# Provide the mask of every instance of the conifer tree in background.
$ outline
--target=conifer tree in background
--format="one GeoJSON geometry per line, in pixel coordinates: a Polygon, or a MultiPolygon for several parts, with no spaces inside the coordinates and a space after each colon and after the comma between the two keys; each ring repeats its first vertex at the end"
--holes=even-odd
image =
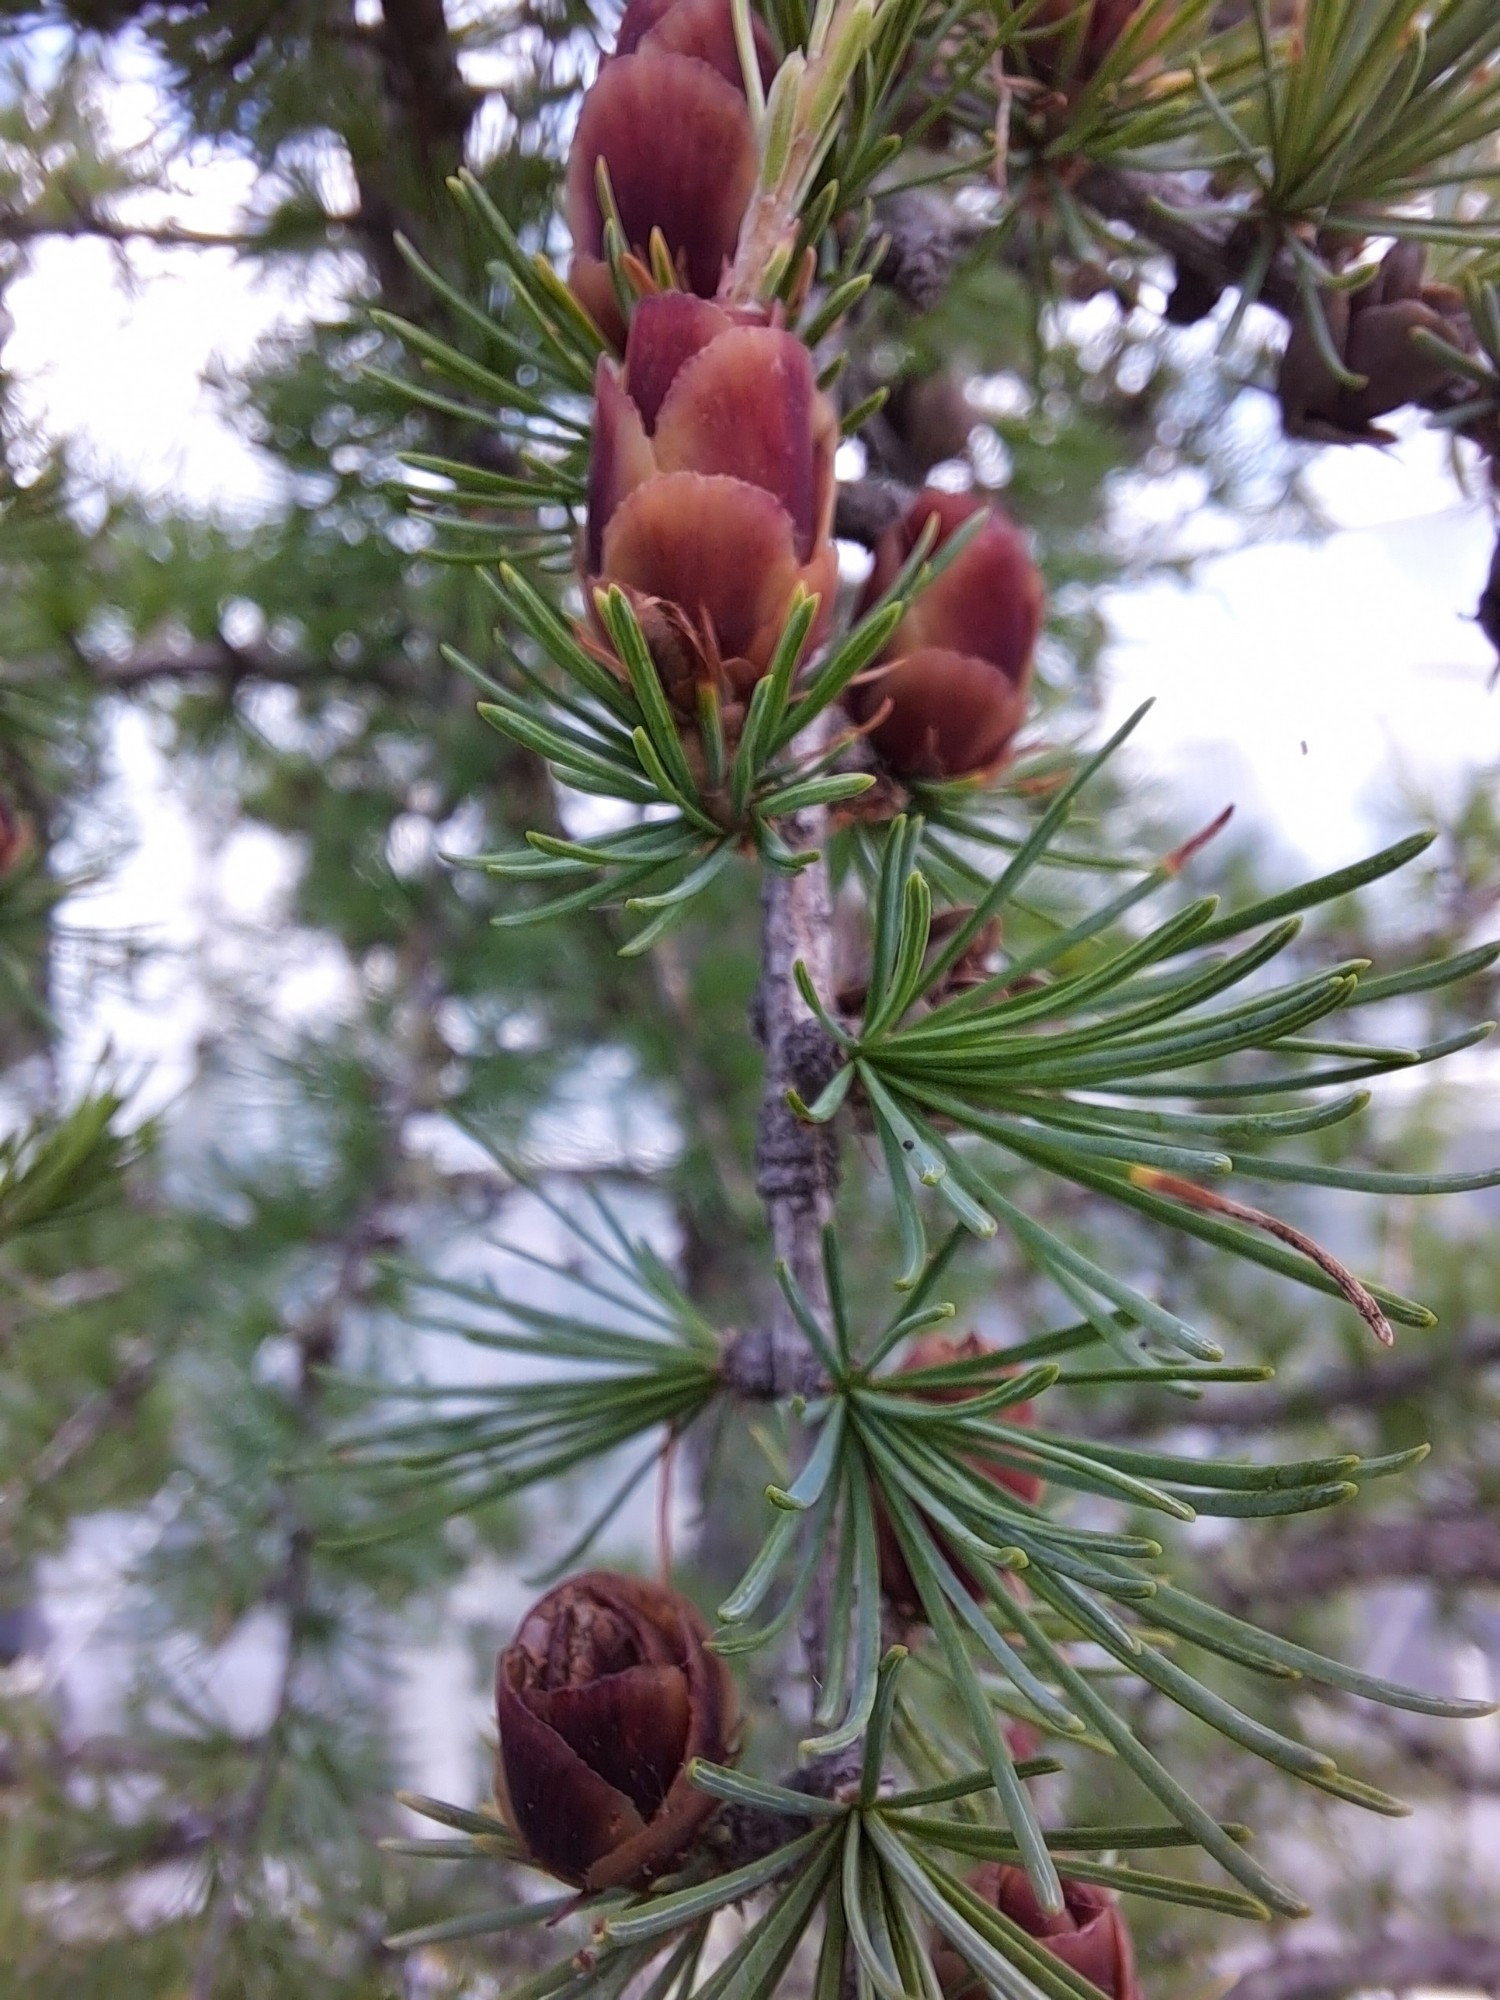
{"type": "Polygon", "coordinates": [[[1484,1372],[1499,1355],[1485,1155],[1448,1172],[1429,1101],[1371,1132],[1362,1083],[1475,1043],[1493,960],[1494,804],[1483,786],[1423,863],[1417,839],[1305,888],[1152,822],[1090,731],[1098,587],[1132,558],[1104,521],[1112,474],[1194,466],[1226,514],[1295,506],[1295,458],[1245,464],[1221,418],[1248,369],[1276,387],[1288,436],[1343,449],[1420,405],[1486,477],[1500,390],[1492,199],[1500,28],[1480,0],[1025,6],[636,4],[628,11],[93,4],[15,14],[0,198],[7,283],[57,237],[240,257],[337,282],[347,301],[231,387],[242,424],[284,473],[281,504],[247,525],[110,493],[6,402],[0,729],[0,967],[13,1135],[0,1161],[5,1851],[0,1957],[25,1994],[723,1993],[1187,1994],[1233,1963],[1254,1995],[1495,1984],[1500,1940],[1465,1858],[1351,1836],[1359,1810],[1484,1789],[1482,1707],[1483,1585],[1500,1577],[1484,1372]],[[297,844],[281,958],[206,963],[218,1015],[183,1097],[142,1128],[117,1077],[69,1062],[71,1018],[152,944],[83,930],[79,889],[115,864],[100,809],[125,715],[145,714],[207,826],[271,828],[297,844]],[[497,1764],[420,1845],[390,1799],[425,1691],[400,1664],[454,1628],[499,1667],[497,1764]],[[116,1712],[106,1728],[86,1714],[43,1579],[105,1523],[116,1712]],[[659,1583],[611,1570],[589,1538],[652,1479],[702,1530],[659,1583]],[[174,219],[170,188],[206,146],[250,158],[259,178],[245,224],[218,242],[174,219]],[[1426,1691],[1402,1691],[1343,1589],[1419,1579],[1426,1691]],[[529,1616],[465,1611],[525,1497],[555,1569],[529,1616]],[[103,106],[120,64],[146,65],[173,113],[154,155],[111,148],[103,106]],[[309,1029],[273,1006],[275,973],[315,936],[336,947],[347,997],[309,1029]],[[1225,1921],[1293,1915],[1305,1884],[1338,1920],[1307,1946],[1225,1921]],[[836,603],[835,535],[874,554],[869,580],[836,603]],[[250,1645],[249,1713],[227,1703],[226,1644],[250,1645]],[[463,1127],[486,1146],[455,1167],[429,1134],[463,1127]],[[1076,306],[1113,300],[1107,343],[1076,306]],[[602,1089],[627,1115],[580,1121],[602,1089]]]}

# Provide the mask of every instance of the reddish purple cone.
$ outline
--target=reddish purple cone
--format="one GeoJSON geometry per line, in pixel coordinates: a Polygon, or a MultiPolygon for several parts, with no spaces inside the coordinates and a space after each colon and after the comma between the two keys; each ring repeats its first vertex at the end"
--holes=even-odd
{"type": "Polygon", "coordinates": [[[1417,243],[1399,243],[1388,253],[1369,282],[1357,291],[1330,290],[1321,300],[1332,345],[1350,372],[1366,379],[1360,388],[1341,383],[1329,367],[1305,313],[1294,324],[1281,364],[1277,389],[1287,434],[1327,442],[1390,442],[1393,434],[1378,425],[1376,419],[1430,395],[1451,373],[1447,363],[1418,346],[1411,336],[1423,329],[1462,349],[1462,297],[1450,287],[1424,283],[1425,248],[1417,243]]]}
{"type": "Polygon", "coordinates": [[[850,688],[845,701],[856,723],[872,724],[871,741],[888,768],[899,778],[939,780],[981,775],[1001,764],[1026,714],[1032,657],[1044,610],[1044,587],[1020,531],[1001,510],[971,494],[956,494],[926,488],[881,539],[860,606],[863,613],[890,587],[932,517],[939,523],[935,551],[978,513],[988,517],[966,548],[911,604],[873,671],[850,688]]]}
{"type": "MultiPolygon", "coordinates": [[[[597,162],[605,162],[628,249],[645,261],[653,229],[660,229],[683,288],[705,299],[715,295],[726,261],[732,259],[757,175],[757,152],[742,80],[729,0],[633,0],[622,18],[616,52],[605,60],[582,105],[566,174],[565,209],[575,248],[568,284],[602,330],[618,346],[624,335],[623,319],[603,253],[605,220],[597,185],[597,162]]],[[[769,76],[773,61],[763,27],[757,32],[763,78],[769,76]]]]}
{"type": "MultiPolygon", "coordinates": [[[[984,1900],[1111,2000],[1143,2000],[1130,1932],[1117,1903],[1102,1888],[1064,1878],[1065,1909],[1055,1916],[1042,1911],[1024,1869],[992,1862],[976,1872],[970,1885],[984,1900]]],[[[935,1942],[932,1961],[946,2000],[982,2000],[987,1987],[951,1945],[940,1939],[935,1942]]]]}
{"type": "Polygon", "coordinates": [[[700,680],[713,677],[731,698],[743,696],[768,665],[798,585],[819,595],[826,619],[837,584],[837,561],[831,538],[837,413],[816,387],[810,353],[800,341],[756,314],[735,313],[686,293],[669,292],[642,299],[633,313],[622,367],[604,359],[598,367],[584,567],[591,585],[616,583],[629,594],[645,629],[669,698],[691,716],[700,680]]]}

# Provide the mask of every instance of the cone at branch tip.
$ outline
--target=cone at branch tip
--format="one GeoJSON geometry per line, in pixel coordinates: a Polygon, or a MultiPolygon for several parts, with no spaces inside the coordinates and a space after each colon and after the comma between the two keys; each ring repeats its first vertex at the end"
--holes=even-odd
{"type": "MultiPolygon", "coordinates": [[[[624,317],[605,257],[605,211],[599,188],[599,166],[605,167],[627,250],[647,266],[653,231],[660,230],[679,284],[701,298],[713,297],[735,249],[757,179],[758,151],[743,83],[729,0],[633,0],[621,21],[616,51],[606,58],[581,107],[565,180],[565,212],[574,243],[569,287],[616,348],[625,335],[624,317]]],[[[757,23],[756,48],[764,80],[774,67],[769,40],[757,23]]]]}
{"type": "Polygon", "coordinates": [[[1394,435],[1375,420],[1433,395],[1451,371],[1446,363],[1412,337],[1419,332],[1430,333],[1452,346],[1465,346],[1462,296],[1451,287],[1425,282],[1425,249],[1419,242],[1397,242],[1361,289],[1324,291],[1317,305],[1306,305],[1294,325],[1279,368],[1278,393],[1286,433],[1327,443],[1391,443],[1394,435]],[[1312,317],[1321,310],[1329,346],[1345,372],[1343,380],[1334,370],[1312,317]]]}

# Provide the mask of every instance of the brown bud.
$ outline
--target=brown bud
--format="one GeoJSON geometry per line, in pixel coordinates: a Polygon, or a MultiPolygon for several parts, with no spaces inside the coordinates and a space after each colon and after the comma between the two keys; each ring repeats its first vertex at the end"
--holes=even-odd
{"type": "MultiPolygon", "coordinates": [[[[1103,1889],[1064,1878],[1065,1910],[1055,1916],[1042,1910],[1023,1868],[990,1862],[971,1877],[971,1887],[990,1905],[1112,2000],[1143,2000],[1130,1932],[1118,1905],[1103,1889]]],[[[982,2000],[987,1987],[950,1944],[940,1938],[934,1941],[933,1964],[946,2000],[982,2000]]]]}
{"type": "MultiPolygon", "coordinates": [[[[882,1591],[893,1610],[910,1622],[921,1621],[925,1615],[919,1592],[884,1507],[877,1510],[877,1537],[882,1591]]],[[[922,1371],[996,1352],[972,1332],[957,1343],[938,1333],[925,1336],[913,1345],[895,1376],[922,1371]]],[[[968,1467],[1029,1506],[1039,1501],[1043,1483],[1039,1476],[977,1455],[966,1459],[968,1467]]],[[[921,1399],[939,1405],[957,1405],[981,1392],[971,1383],[961,1386],[928,1388],[921,1399]]],[[[940,1551],[961,1576],[965,1574],[964,1560],[951,1543],[931,1522],[924,1523],[940,1551]]],[[[1005,1423],[1024,1426],[1034,1421],[1033,1405],[1024,1401],[1001,1412],[1005,1423]]],[[[998,1367],[991,1388],[1009,1371],[998,1367]]]]}
{"type": "Polygon", "coordinates": [[[712,676],[733,696],[743,696],[768,665],[798,584],[819,595],[825,624],[837,589],[837,560],[831,538],[837,413],[816,387],[810,354],[802,343],[758,314],[735,313],[685,293],[671,292],[641,300],[632,317],[622,368],[600,360],[584,561],[592,583],[618,582],[633,599],[669,695],[686,715],[694,712],[696,682],[712,676]]]}
{"type": "Polygon", "coordinates": [[[1453,331],[1448,321],[1421,298],[1401,299],[1352,315],[1345,360],[1352,371],[1366,379],[1364,388],[1341,390],[1337,419],[1347,430],[1370,429],[1375,418],[1430,396],[1451,372],[1447,364],[1414,343],[1411,335],[1421,329],[1452,342],[1453,331]]]}
{"type": "Polygon", "coordinates": [[[1002,511],[976,496],[924,489],[877,544],[875,564],[859,606],[865,611],[889,588],[931,518],[938,519],[937,549],[979,512],[988,519],[957,559],[915,598],[873,670],[851,687],[845,701],[856,723],[873,723],[871,743],[892,772],[904,778],[950,779],[987,773],[999,766],[1026,714],[1032,656],[1044,609],[1044,587],[1019,530],[1002,511]]]}
{"type": "MultiPolygon", "coordinates": [[[[567,168],[564,206],[575,249],[568,284],[605,334],[618,346],[626,331],[603,253],[604,221],[597,184],[598,162],[606,165],[627,248],[645,260],[653,230],[660,229],[682,285],[702,298],[713,297],[736,243],[757,177],[757,151],[744,90],[729,0],[633,0],[621,21],[618,50],[602,64],[597,80],[584,97],[567,168]]],[[[763,77],[770,75],[772,56],[763,28],[756,37],[763,77]]]]}
{"type": "Polygon", "coordinates": [[[704,1650],[708,1630],[692,1605],[677,1593],[653,1582],[596,1570],[562,1584],[536,1603],[497,1662],[496,1800],[533,1861],[562,1879],[592,1890],[640,1883],[661,1874],[684,1850],[716,1808],[715,1800],[690,1786],[685,1767],[696,1757],[720,1762],[731,1753],[736,1723],[732,1681],[722,1660],[704,1650]]]}
{"type": "Polygon", "coordinates": [[[1465,345],[1458,319],[1463,302],[1449,287],[1423,284],[1424,252],[1420,244],[1398,243],[1386,256],[1368,283],[1355,292],[1333,291],[1323,295],[1323,310],[1333,348],[1350,372],[1364,378],[1362,387],[1340,382],[1329,367],[1304,312],[1294,324],[1282,360],[1277,389],[1286,433],[1328,442],[1389,442],[1392,435],[1374,420],[1433,394],[1451,372],[1443,361],[1425,352],[1411,337],[1423,329],[1454,345],[1465,345]]]}

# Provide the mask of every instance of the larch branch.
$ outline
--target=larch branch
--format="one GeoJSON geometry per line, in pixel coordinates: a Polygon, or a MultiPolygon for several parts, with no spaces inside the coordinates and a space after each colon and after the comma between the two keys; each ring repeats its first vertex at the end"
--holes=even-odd
{"type": "Polygon", "coordinates": [[[1500,1521],[1491,1510],[1478,1508],[1406,1518],[1362,1520],[1354,1527],[1304,1529],[1257,1550],[1254,1576],[1230,1583],[1230,1591],[1239,1604],[1276,1601],[1282,1603],[1326,1598],[1347,1587],[1410,1579],[1441,1587],[1500,1583],[1500,1521]]]}
{"type": "Polygon", "coordinates": [[[1343,2000],[1343,1996],[1370,1991],[1405,1993],[1420,1989],[1453,1989],[1488,1994],[1500,1993],[1500,1936],[1444,1933],[1378,1940],[1342,1951],[1287,1953],[1243,1976],[1223,1996],[1223,2000],[1343,2000]]]}
{"type": "Polygon", "coordinates": [[[1475,1329],[1452,1343],[1429,1351],[1409,1350],[1365,1364],[1323,1369],[1302,1380],[1203,1396],[1188,1409],[1163,1409],[1160,1399],[1141,1402],[1091,1426],[1097,1436],[1148,1434],[1187,1421],[1196,1429],[1233,1430],[1274,1429],[1288,1423],[1323,1420],[1336,1411],[1377,1409],[1444,1388],[1471,1389],[1474,1376],[1500,1363],[1500,1325],[1475,1329]]]}
{"type": "MultiPolygon", "coordinates": [[[[791,1090],[810,1102],[826,1080],[831,1045],[798,988],[795,968],[801,963],[817,992],[830,993],[833,985],[833,933],[830,882],[823,851],[828,832],[826,809],[812,807],[782,821],[780,831],[792,852],[816,851],[818,858],[793,875],[767,869],[762,896],[762,959],[753,1024],[765,1054],[764,1084],[756,1138],[756,1185],[767,1216],[775,1256],[799,1286],[814,1313],[826,1323],[829,1301],[823,1266],[822,1236],[833,1215],[838,1165],[836,1141],[830,1128],[798,1120],[787,1100],[791,1090]]],[[[817,1387],[822,1372],[784,1296],[777,1295],[758,1368],[778,1396],[809,1392],[817,1387]]],[[[829,1591],[814,1587],[803,1619],[802,1638],[812,1681],[821,1683],[828,1656],[829,1591]]],[[[813,758],[827,743],[834,723],[827,712],[798,739],[797,750],[813,758]]]]}

